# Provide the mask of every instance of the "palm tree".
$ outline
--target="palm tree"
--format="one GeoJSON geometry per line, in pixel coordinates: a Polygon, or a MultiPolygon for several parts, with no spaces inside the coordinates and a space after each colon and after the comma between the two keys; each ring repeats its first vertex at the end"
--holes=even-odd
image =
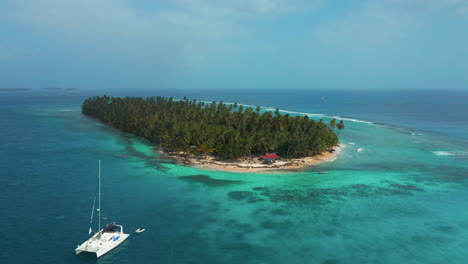
{"type": "Polygon", "coordinates": [[[190,101],[186,98],[180,101],[169,98],[160,97],[143,99],[134,97],[116,98],[104,96],[86,99],[83,103],[82,110],[85,115],[95,117],[105,123],[129,133],[149,139],[153,143],[158,144],[168,151],[183,151],[192,153],[197,155],[210,153],[230,159],[234,159],[254,153],[259,154],[273,151],[291,157],[309,155],[325,151],[338,143],[338,135],[331,130],[336,127],[341,131],[344,127],[343,121],[337,124],[336,120],[331,120],[329,126],[321,120],[317,122],[307,117],[292,117],[286,114],[282,116],[279,110],[259,113],[260,107],[254,108],[233,104],[228,107],[222,102],[203,103],[194,100],[190,101]],[[237,112],[232,110],[238,106],[237,112]]]}
{"type": "Polygon", "coordinates": [[[337,124],[336,121],[336,119],[332,119],[329,124],[330,128],[332,128],[332,130],[334,130],[337,124]]]}
{"type": "Polygon", "coordinates": [[[342,119],[337,125],[336,124],[338,131],[339,129],[338,135],[340,131],[345,128],[345,125],[342,119]]]}
{"type": "Polygon", "coordinates": [[[279,109],[276,109],[275,114],[276,118],[277,117],[281,116],[279,109]]]}

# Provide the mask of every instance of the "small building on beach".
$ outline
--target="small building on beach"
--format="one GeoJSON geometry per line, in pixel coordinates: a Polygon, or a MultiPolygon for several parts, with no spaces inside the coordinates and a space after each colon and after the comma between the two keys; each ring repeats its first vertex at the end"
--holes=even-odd
{"type": "Polygon", "coordinates": [[[264,160],[264,163],[268,163],[269,164],[273,163],[278,159],[280,159],[280,156],[275,153],[271,153],[273,154],[267,154],[263,156],[262,156],[259,158],[264,160]]]}

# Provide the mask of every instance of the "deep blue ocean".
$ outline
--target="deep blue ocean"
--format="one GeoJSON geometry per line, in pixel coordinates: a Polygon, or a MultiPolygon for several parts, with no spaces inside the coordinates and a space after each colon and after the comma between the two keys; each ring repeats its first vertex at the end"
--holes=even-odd
{"type": "Polygon", "coordinates": [[[221,91],[90,91],[35,90],[18,92],[0,92],[0,247],[0,263],[269,263],[368,264],[409,263],[468,263],[468,91],[221,91]],[[305,115],[328,122],[333,117],[344,120],[346,127],[339,135],[344,146],[337,160],[301,171],[261,174],[220,172],[181,166],[161,157],[148,142],[106,126],[81,114],[81,102],[90,96],[105,94],[113,96],[161,96],[209,101],[222,101],[262,107],[262,112],[277,108],[291,115],[305,115]],[[97,186],[98,160],[102,160],[102,216],[123,225],[131,235],[121,246],[98,260],[87,254],[75,256],[74,249],[88,238],[89,221],[97,186]],[[133,231],[139,227],[147,228],[144,233],[137,235],[133,231]],[[328,174],[316,173],[326,170],[328,174]]]}

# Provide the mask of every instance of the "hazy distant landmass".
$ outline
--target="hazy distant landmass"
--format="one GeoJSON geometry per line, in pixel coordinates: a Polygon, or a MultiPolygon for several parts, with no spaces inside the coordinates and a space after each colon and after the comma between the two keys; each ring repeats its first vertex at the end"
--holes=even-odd
{"type": "Polygon", "coordinates": [[[55,87],[52,87],[48,88],[43,88],[46,90],[60,90],[75,91],[80,89],[74,88],[63,88],[55,87]]]}
{"type": "MultiPolygon", "coordinates": [[[[0,92],[15,91],[30,91],[33,89],[27,88],[0,88],[0,92]]],[[[76,91],[80,89],[76,88],[57,88],[52,87],[48,88],[42,88],[45,90],[59,90],[76,91]]]]}
{"type": "Polygon", "coordinates": [[[28,91],[32,89],[26,88],[0,88],[0,91],[28,91]]]}

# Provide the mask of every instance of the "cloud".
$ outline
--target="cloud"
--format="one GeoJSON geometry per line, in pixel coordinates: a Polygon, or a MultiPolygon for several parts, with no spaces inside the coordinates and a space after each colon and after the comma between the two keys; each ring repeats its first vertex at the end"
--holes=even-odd
{"type": "Polygon", "coordinates": [[[192,10],[196,12],[209,10],[226,14],[227,12],[232,16],[237,16],[239,17],[265,15],[263,16],[274,16],[306,11],[322,4],[326,0],[246,0],[239,0],[235,1],[229,0],[174,0],[177,5],[178,9],[192,10]]]}
{"type": "Polygon", "coordinates": [[[307,4],[303,2],[299,1],[281,0],[250,0],[248,5],[253,12],[258,14],[262,14],[277,15],[290,13],[299,12],[303,8],[307,8],[307,4]]]}
{"type": "Polygon", "coordinates": [[[11,58],[11,54],[9,54],[9,53],[4,47],[0,46],[0,61],[6,61],[10,56],[11,58]]]}
{"type": "Polygon", "coordinates": [[[214,42],[234,33],[237,29],[229,21],[218,16],[202,16],[192,10],[184,9],[147,11],[131,5],[131,1],[115,0],[45,1],[26,0],[12,3],[9,12],[10,19],[20,23],[34,31],[57,41],[65,46],[72,44],[82,50],[93,53],[101,57],[105,56],[114,58],[123,57],[132,60],[151,64],[157,59],[159,64],[168,67],[179,67],[183,64],[190,64],[196,61],[200,61],[200,54],[206,52],[214,42]]]}
{"type": "Polygon", "coordinates": [[[341,17],[316,26],[312,31],[312,38],[317,41],[326,45],[337,45],[341,47],[352,47],[374,45],[386,45],[401,37],[402,34],[410,29],[417,21],[413,16],[399,12],[392,12],[387,9],[377,5],[365,5],[359,9],[351,11],[341,17]]]}
{"type": "Polygon", "coordinates": [[[254,24],[259,20],[267,17],[289,15],[314,8],[324,0],[309,1],[301,0],[243,0],[239,1],[223,0],[180,0],[166,1],[150,8],[144,4],[137,6],[130,0],[83,0],[77,1],[35,0],[11,1],[7,14],[10,19],[22,24],[35,31],[60,41],[82,45],[83,48],[101,50],[101,54],[119,52],[121,56],[127,55],[140,58],[140,60],[160,60],[169,67],[202,67],[219,59],[221,54],[232,55],[244,52],[247,45],[257,46],[253,42],[257,41],[254,24]],[[242,41],[243,45],[235,44],[242,41]]]}
{"type": "Polygon", "coordinates": [[[55,30],[59,33],[69,32],[74,33],[88,33],[97,32],[104,35],[118,35],[131,38],[138,35],[168,34],[160,37],[171,37],[178,33],[191,33],[196,31],[198,35],[213,36],[224,36],[248,29],[245,19],[255,19],[260,15],[271,16],[284,15],[309,9],[324,0],[318,0],[307,2],[303,0],[243,0],[239,1],[223,0],[180,0],[166,1],[164,7],[155,7],[151,9],[144,6],[135,6],[131,0],[94,0],[66,1],[44,0],[40,1],[32,0],[15,1],[10,0],[10,9],[8,13],[11,18],[33,27],[47,31],[55,30]]]}
{"type": "Polygon", "coordinates": [[[401,87],[405,85],[410,85],[410,79],[416,87],[428,82],[441,83],[437,78],[440,71],[449,76],[448,69],[454,73],[458,67],[463,67],[464,63],[461,58],[466,56],[463,48],[459,48],[456,44],[468,40],[457,33],[464,27],[460,22],[449,19],[455,16],[459,8],[468,1],[460,0],[445,1],[427,0],[364,0],[342,10],[341,15],[332,18],[325,22],[312,25],[308,35],[298,48],[303,54],[302,61],[311,61],[303,67],[309,69],[304,75],[313,80],[323,80],[323,76],[328,76],[327,85],[347,83],[357,85],[362,88],[373,88],[383,84],[389,87],[401,87]],[[447,68],[447,59],[452,61],[452,68],[447,68]],[[339,76],[338,80],[335,75],[339,76]]]}
{"type": "Polygon", "coordinates": [[[436,12],[441,10],[448,9],[456,8],[467,3],[467,0],[446,0],[442,1],[438,0],[382,0],[373,2],[375,3],[387,6],[386,7],[398,9],[402,11],[417,12],[419,13],[424,12],[436,12]]]}
{"type": "MultiPolygon", "coordinates": [[[[301,71],[306,75],[312,70],[317,72],[317,77],[326,71],[333,72],[336,67],[356,69],[355,65],[385,65],[401,48],[408,47],[406,41],[433,22],[433,17],[445,18],[444,14],[465,14],[468,0],[359,0],[346,4],[325,0],[163,0],[159,1],[139,0],[21,0],[2,0],[0,4],[0,19],[6,19],[36,40],[41,39],[44,46],[55,45],[57,50],[62,49],[60,55],[73,54],[97,64],[116,65],[119,71],[133,71],[146,74],[148,79],[164,79],[179,83],[181,74],[186,80],[217,77],[222,82],[226,79],[240,79],[247,84],[248,80],[238,76],[261,76],[266,80],[283,78],[285,84],[292,79],[300,80],[301,71]],[[288,78],[292,75],[299,78],[288,78]]],[[[31,42],[23,44],[26,49],[35,45],[31,42]]]]}
{"type": "Polygon", "coordinates": [[[315,39],[325,43],[333,44],[334,43],[341,45],[341,43],[358,44],[387,45],[397,42],[411,34],[416,30],[423,27],[434,21],[433,17],[445,12],[451,13],[455,14],[461,12],[463,4],[468,3],[468,0],[448,0],[444,1],[434,0],[384,0],[376,1],[364,1],[350,9],[343,16],[333,19],[326,23],[316,26],[313,30],[313,35],[315,39]]]}
{"type": "Polygon", "coordinates": [[[462,6],[464,7],[461,7],[458,9],[458,13],[463,16],[468,15],[468,6],[462,6]]]}
{"type": "Polygon", "coordinates": [[[114,1],[97,0],[65,1],[53,1],[49,0],[41,1],[36,1],[27,0],[19,2],[15,2],[9,11],[9,17],[14,20],[43,34],[55,35],[56,37],[75,38],[75,40],[87,41],[81,37],[88,36],[93,38],[100,37],[107,37],[111,39],[125,38],[132,39],[139,35],[139,32],[147,31],[148,27],[141,18],[138,17],[137,10],[125,5],[123,1],[118,0],[114,1]]]}

